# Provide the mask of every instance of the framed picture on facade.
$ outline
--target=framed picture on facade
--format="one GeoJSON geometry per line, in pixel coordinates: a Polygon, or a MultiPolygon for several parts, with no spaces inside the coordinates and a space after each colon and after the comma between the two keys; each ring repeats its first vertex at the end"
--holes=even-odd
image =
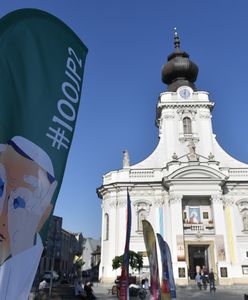
{"type": "Polygon", "coordinates": [[[185,272],[185,268],[179,267],[178,270],[178,274],[179,278],[185,278],[186,276],[185,272]]]}
{"type": "Polygon", "coordinates": [[[200,223],[200,208],[198,207],[189,207],[189,223],[196,224],[200,223]]]}
{"type": "Polygon", "coordinates": [[[248,265],[242,265],[242,272],[244,275],[248,275],[248,265]]]}
{"type": "Polygon", "coordinates": [[[178,235],[176,236],[177,248],[177,260],[180,261],[185,261],[185,255],[184,240],[183,235],[178,235]]]}
{"type": "Polygon", "coordinates": [[[228,277],[227,268],[225,267],[221,267],[220,270],[221,277],[228,277]]]}
{"type": "Polygon", "coordinates": [[[215,244],[217,252],[217,257],[218,261],[225,261],[226,259],[225,249],[224,242],[224,236],[222,235],[216,235],[215,238],[215,244]]]}
{"type": "Polygon", "coordinates": [[[203,219],[209,219],[209,215],[208,212],[203,212],[203,219]]]}

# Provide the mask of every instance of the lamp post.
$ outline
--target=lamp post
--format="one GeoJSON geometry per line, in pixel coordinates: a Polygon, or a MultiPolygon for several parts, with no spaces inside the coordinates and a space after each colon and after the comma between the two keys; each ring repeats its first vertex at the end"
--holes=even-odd
{"type": "Polygon", "coordinates": [[[56,222],[54,218],[52,218],[53,226],[53,233],[52,237],[53,243],[52,260],[51,269],[51,275],[49,289],[49,299],[51,299],[52,291],[53,279],[54,265],[55,257],[56,245],[55,240],[56,242],[56,222]]]}

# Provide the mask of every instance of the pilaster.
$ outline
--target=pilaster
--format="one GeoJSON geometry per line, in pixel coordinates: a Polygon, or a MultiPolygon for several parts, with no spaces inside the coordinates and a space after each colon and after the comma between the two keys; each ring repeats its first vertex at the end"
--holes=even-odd
{"type": "Polygon", "coordinates": [[[176,283],[184,285],[187,281],[186,277],[183,279],[179,278],[179,272],[183,267],[185,270],[185,274],[187,274],[187,268],[185,255],[184,236],[183,228],[182,213],[182,202],[183,194],[170,193],[169,196],[169,201],[171,220],[171,235],[172,245],[171,249],[172,261],[175,279],[176,279],[176,283]]]}
{"type": "Polygon", "coordinates": [[[234,204],[235,202],[233,197],[231,196],[223,196],[223,201],[224,205],[226,222],[227,228],[227,232],[228,244],[230,251],[230,260],[231,264],[237,264],[237,243],[235,234],[234,221],[235,223],[234,213],[233,208],[234,210],[234,204]]]}
{"type": "Polygon", "coordinates": [[[212,208],[214,217],[215,231],[215,244],[216,258],[216,262],[218,271],[218,275],[221,284],[229,284],[231,275],[230,259],[228,243],[227,244],[226,224],[225,215],[223,207],[223,200],[222,196],[220,193],[216,194],[211,195],[212,208]],[[225,268],[227,271],[228,277],[223,277],[220,270],[224,270],[225,268]]]}

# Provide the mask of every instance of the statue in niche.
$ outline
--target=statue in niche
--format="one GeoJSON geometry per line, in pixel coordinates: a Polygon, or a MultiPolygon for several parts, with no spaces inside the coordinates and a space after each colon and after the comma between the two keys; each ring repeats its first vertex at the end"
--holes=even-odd
{"type": "Polygon", "coordinates": [[[244,199],[240,199],[242,200],[237,201],[236,205],[237,205],[242,218],[243,226],[243,231],[246,233],[248,233],[248,199],[246,198],[244,199]]]}
{"type": "Polygon", "coordinates": [[[248,232],[248,210],[245,210],[242,214],[243,227],[243,231],[244,231],[248,232]]]}
{"type": "Polygon", "coordinates": [[[128,151],[127,149],[123,151],[123,168],[131,166],[130,165],[130,163],[128,151]]]}

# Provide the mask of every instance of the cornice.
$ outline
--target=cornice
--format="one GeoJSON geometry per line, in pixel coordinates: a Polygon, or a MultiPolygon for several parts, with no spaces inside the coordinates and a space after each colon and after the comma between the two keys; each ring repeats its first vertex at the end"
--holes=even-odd
{"type": "Polygon", "coordinates": [[[167,109],[182,109],[195,110],[203,108],[208,109],[211,111],[214,106],[214,103],[212,102],[195,102],[191,101],[193,102],[184,102],[186,103],[178,102],[168,102],[164,103],[160,102],[157,104],[156,115],[156,126],[160,127],[159,126],[160,119],[163,118],[162,114],[162,110],[167,109]]]}
{"type": "Polygon", "coordinates": [[[189,102],[181,103],[183,102],[177,103],[179,102],[174,102],[168,103],[169,102],[165,103],[158,103],[157,109],[165,108],[172,109],[178,108],[179,109],[189,108],[193,109],[198,108],[206,108],[211,109],[214,105],[214,103],[212,102],[193,102],[189,102]]]}

